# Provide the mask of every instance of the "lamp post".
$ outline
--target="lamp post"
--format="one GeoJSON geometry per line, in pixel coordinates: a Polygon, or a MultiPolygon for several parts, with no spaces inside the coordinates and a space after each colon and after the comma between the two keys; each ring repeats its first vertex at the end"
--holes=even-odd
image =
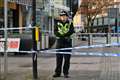
{"type": "Polygon", "coordinates": [[[72,10],[73,8],[73,4],[72,0],[69,1],[70,10],[70,14],[72,19],[73,19],[73,10],[72,10]]]}
{"type": "Polygon", "coordinates": [[[8,60],[6,59],[8,59],[7,55],[8,57],[7,50],[7,31],[8,21],[8,17],[6,16],[8,16],[7,12],[8,12],[7,4],[7,0],[4,0],[4,27],[5,25],[4,29],[5,27],[4,34],[5,41],[4,44],[4,79],[6,80],[7,79],[8,65],[8,60]]]}
{"type": "MultiPolygon", "coordinates": [[[[38,76],[37,69],[37,53],[35,51],[32,55],[33,67],[33,80],[37,80],[38,76]]],[[[36,26],[36,0],[32,0],[32,22],[33,22],[32,26],[35,27],[36,26]]],[[[35,39],[35,28],[32,30],[33,46],[33,50],[36,51],[37,51],[37,43],[35,39]]]]}

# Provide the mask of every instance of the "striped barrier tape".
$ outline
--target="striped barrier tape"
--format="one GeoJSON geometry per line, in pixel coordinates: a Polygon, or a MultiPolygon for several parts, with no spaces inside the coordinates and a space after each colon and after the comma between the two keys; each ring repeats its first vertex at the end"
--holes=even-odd
{"type": "MultiPolygon", "coordinates": [[[[86,48],[99,48],[111,46],[120,46],[120,43],[113,43],[111,44],[105,44],[97,45],[85,46],[81,46],[68,48],[55,49],[45,50],[43,51],[47,53],[47,52],[52,53],[57,53],[66,54],[64,53],[68,54],[65,52],[55,52],[58,50],[71,50],[75,49],[73,50],[84,48],[88,49],[86,48]]],[[[7,28],[7,30],[21,29],[33,29],[34,27],[29,28],[31,27],[24,27],[22,28],[7,28]]],[[[31,51],[23,51],[24,52],[32,53],[31,52],[31,51]]],[[[48,32],[50,31],[41,30],[44,32],[48,32]]],[[[1,28],[0,30],[5,30],[5,28],[1,28]]],[[[22,51],[18,51],[21,52],[23,52],[22,51]]],[[[43,52],[42,50],[41,52],[43,52]]],[[[69,54],[71,54],[70,52],[69,54]]],[[[77,52],[76,54],[78,54],[77,52]]],[[[33,52],[34,52],[34,51],[33,50],[33,52]]],[[[91,54],[92,54],[92,53],[91,52],[91,54]]]]}
{"type": "Polygon", "coordinates": [[[113,53],[99,52],[77,52],[79,51],[71,52],[62,52],[62,50],[73,50],[80,49],[85,48],[83,49],[92,48],[96,48],[109,47],[120,46],[120,43],[113,43],[111,44],[104,44],[98,45],[84,46],[80,46],[71,48],[67,48],[55,49],[46,50],[40,51],[41,53],[52,54],[65,54],[78,55],[91,56],[120,56],[120,53],[113,53]],[[59,49],[59,53],[58,51],[59,49]],[[61,50],[61,51],[60,52],[60,50],[61,50]]]}
{"type": "MultiPolygon", "coordinates": [[[[5,28],[7,29],[3,28],[0,28],[0,31],[5,30],[15,30],[28,29],[34,29],[36,27],[23,27],[21,28],[5,28]]],[[[41,30],[42,32],[46,32],[53,33],[52,31],[45,30],[41,30]]]]}
{"type": "Polygon", "coordinates": [[[47,52],[41,51],[41,53],[45,54],[43,53],[48,54],[69,54],[73,55],[86,56],[101,56],[102,57],[103,56],[110,57],[114,56],[112,57],[120,56],[120,53],[108,53],[104,52],[106,53],[100,52],[47,52]]]}
{"type": "Polygon", "coordinates": [[[45,51],[39,51],[39,52],[36,51],[18,51],[22,53],[28,53],[28,54],[36,53],[36,54],[71,54],[71,55],[77,55],[77,56],[100,56],[101,57],[103,56],[103,57],[106,56],[106,57],[117,57],[117,56],[120,56],[120,53],[106,53],[106,52],[45,52],[45,51]],[[39,53],[40,52],[40,53],[39,53]]]}
{"type": "Polygon", "coordinates": [[[100,48],[113,46],[120,46],[120,43],[112,43],[110,44],[105,44],[97,45],[85,46],[80,46],[76,47],[66,48],[55,49],[43,50],[46,52],[52,52],[60,50],[73,50],[80,49],[85,48],[83,49],[92,48],[100,48]]]}

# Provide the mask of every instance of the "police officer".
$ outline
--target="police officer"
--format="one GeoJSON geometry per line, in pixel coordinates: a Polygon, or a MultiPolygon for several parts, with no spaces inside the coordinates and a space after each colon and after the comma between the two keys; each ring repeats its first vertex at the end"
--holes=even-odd
{"type": "MultiPolygon", "coordinates": [[[[54,33],[57,38],[57,46],[55,47],[60,48],[65,48],[72,47],[72,41],[71,36],[74,32],[74,30],[73,23],[69,21],[68,17],[69,17],[67,12],[65,11],[61,11],[59,15],[61,16],[58,18],[60,19],[56,20],[55,21],[54,33]]],[[[63,73],[65,78],[66,78],[70,77],[68,76],[69,72],[70,62],[71,55],[69,54],[64,53],[64,54],[57,53],[56,56],[56,64],[55,75],[54,73],[53,77],[60,77],[61,75],[62,68],[63,58],[64,58],[63,73]]],[[[69,52],[72,50],[58,50],[59,53],[59,51],[62,52],[69,52]]]]}

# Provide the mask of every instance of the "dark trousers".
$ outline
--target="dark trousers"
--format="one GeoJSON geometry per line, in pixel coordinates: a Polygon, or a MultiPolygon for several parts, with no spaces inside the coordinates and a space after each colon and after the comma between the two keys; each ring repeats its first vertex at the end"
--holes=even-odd
{"type": "MultiPolygon", "coordinates": [[[[60,53],[56,54],[56,66],[55,73],[59,75],[61,75],[62,68],[63,58],[64,60],[63,71],[64,75],[68,75],[69,74],[70,62],[71,55],[69,54],[58,54],[60,53]]],[[[72,46],[72,40],[70,39],[58,39],[57,42],[57,48],[67,48],[72,46]]],[[[71,50],[59,50],[58,53],[59,51],[66,52],[71,52],[71,50]]]]}
{"type": "Polygon", "coordinates": [[[69,73],[70,63],[70,59],[71,55],[69,54],[56,54],[57,58],[56,56],[56,63],[57,67],[56,65],[56,71],[55,69],[56,74],[61,75],[62,67],[63,58],[64,58],[64,62],[63,71],[64,75],[68,75],[69,73]]]}

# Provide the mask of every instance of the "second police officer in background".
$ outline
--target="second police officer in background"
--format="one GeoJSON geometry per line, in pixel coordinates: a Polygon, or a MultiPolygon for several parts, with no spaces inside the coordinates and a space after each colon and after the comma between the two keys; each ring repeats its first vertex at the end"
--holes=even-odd
{"type": "MultiPolygon", "coordinates": [[[[72,47],[72,41],[71,36],[74,32],[74,30],[73,23],[69,21],[69,16],[67,12],[65,11],[61,11],[59,15],[59,19],[55,20],[55,22],[54,33],[57,38],[57,46],[55,47],[60,48],[65,48],[72,47]]],[[[67,75],[69,74],[70,62],[71,54],[66,54],[67,52],[71,52],[71,50],[58,50],[58,52],[64,52],[64,54],[57,53],[56,56],[56,64],[55,75],[54,73],[53,77],[60,77],[61,75],[62,70],[63,68],[63,73],[65,78],[66,78],[70,77],[67,75]],[[64,64],[62,69],[63,59],[64,57],[64,64]]]]}

